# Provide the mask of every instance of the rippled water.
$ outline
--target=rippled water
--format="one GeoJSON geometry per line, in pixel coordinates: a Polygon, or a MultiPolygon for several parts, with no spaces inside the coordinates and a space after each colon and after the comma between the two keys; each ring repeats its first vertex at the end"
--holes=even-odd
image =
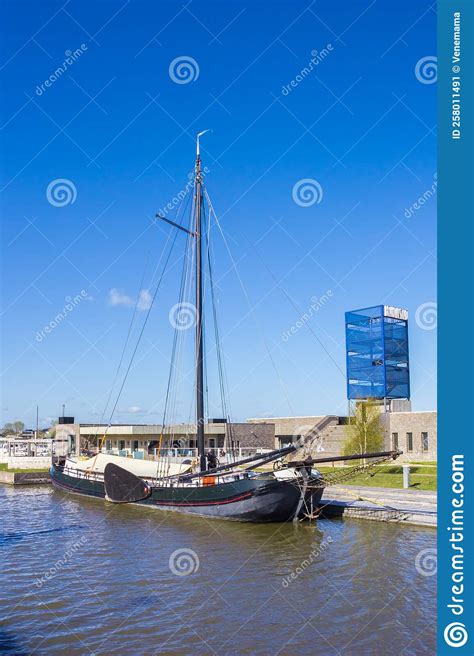
{"type": "Polygon", "coordinates": [[[139,507],[110,505],[98,500],[67,496],[46,487],[16,488],[0,486],[0,512],[1,588],[5,596],[0,633],[0,654],[94,654],[98,655],[199,654],[228,654],[405,655],[435,653],[435,577],[419,575],[414,561],[421,550],[435,548],[435,531],[362,520],[321,520],[315,525],[254,525],[187,517],[139,507]]]}

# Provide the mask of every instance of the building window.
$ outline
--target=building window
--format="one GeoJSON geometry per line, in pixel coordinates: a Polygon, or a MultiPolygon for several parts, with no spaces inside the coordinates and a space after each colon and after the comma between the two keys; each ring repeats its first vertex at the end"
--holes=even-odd
{"type": "Polygon", "coordinates": [[[398,433],[397,432],[393,432],[392,435],[392,448],[393,450],[397,450],[399,445],[398,437],[398,433]]]}
{"type": "Polygon", "coordinates": [[[107,440],[106,445],[106,450],[111,450],[112,446],[111,440],[107,440]]]}
{"type": "Polygon", "coordinates": [[[422,451],[427,452],[429,449],[429,437],[427,432],[422,432],[421,435],[422,451]]]}
{"type": "Polygon", "coordinates": [[[124,450],[125,448],[125,442],[124,440],[120,440],[119,444],[119,448],[120,450],[124,450]]]}
{"type": "Polygon", "coordinates": [[[413,450],[413,433],[409,432],[406,434],[407,450],[408,452],[412,452],[413,450]]]}

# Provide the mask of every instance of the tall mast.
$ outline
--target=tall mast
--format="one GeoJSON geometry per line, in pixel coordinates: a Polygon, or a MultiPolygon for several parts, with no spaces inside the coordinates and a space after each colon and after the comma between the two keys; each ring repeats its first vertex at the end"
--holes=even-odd
{"type": "Polygon", "coordinates": [[[204,385],[203,362],[203,293],[202,260],[201,220],[202,202],[202,178],[199,139],[207,130],[197,135],[196,161],[195,180],[195,228],[196,250],[196,287],[195,291],[196,311],[196,410],[197,444],[201,471],[205,471],[207,468],[204,439],[204,385]]]}

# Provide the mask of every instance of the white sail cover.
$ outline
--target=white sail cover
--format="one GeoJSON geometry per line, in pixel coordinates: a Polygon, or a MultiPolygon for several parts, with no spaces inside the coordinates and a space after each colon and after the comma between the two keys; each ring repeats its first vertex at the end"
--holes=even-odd
{"type": "Polygon", "coordinates": [[[91,458],[80,460],[68,458],[64,468],[103,473],[107,464],[112,463],[142,478],[151,478],[160,477],[172,476],[190,471],[191,469],[191,464],[182,464],[135,459],[125,457],[100,453],[91,458]]]}

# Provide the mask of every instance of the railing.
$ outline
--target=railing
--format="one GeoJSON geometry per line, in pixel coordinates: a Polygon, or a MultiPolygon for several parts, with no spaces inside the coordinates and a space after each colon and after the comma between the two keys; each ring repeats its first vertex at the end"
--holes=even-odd
{"type": "Polygon", "coordinates": [[[53,444],[52,440],[29,440],[7,439],[2,439],[0,442],[0,456],[5,457],[44,457],[51,456],[53,449],[53,444]]]}
{"type": "MultiPolygon", "coordinates": [[[[132,450],[130,449],[102,449],[102,452],[111,455],[118,455],[122,456],[148,460],[157,460],[164,458],[176,460],[189,459],[193,459],[198,457],[198,449],[185,447],[169,447],[171,448],[155,449],[149,454],[145,449],[132,450]]],[[[205,449],[206,454],[211,451],[222,464],[228,463],[253,455],[264,454],[269,452],[273,449],[258,447],[240,447],[226,452],[221,448],[210,447],[205,449]]]]}
{"type": "MultiPolygon", "coordinates": [[[[185,480],[181,480],[179,475],[176,474],[167,476],[158,477],[154,476],[135,474],[151,486],[166,487],[172,486],[177,487],[201,487],[228,481],[229,477],[236,479],[252,478],[252,472],[233,471],[235,472],[225,472],[213,474],[202,478],[195,478],[192,483],[185,480]],[[209,479],[213,479],[212,484],[209,479]]],[[[66,466],[62,470],[64,474],[79,479],[104,483],[104,473],[94,471],[78,469],[66,466]]]]}

